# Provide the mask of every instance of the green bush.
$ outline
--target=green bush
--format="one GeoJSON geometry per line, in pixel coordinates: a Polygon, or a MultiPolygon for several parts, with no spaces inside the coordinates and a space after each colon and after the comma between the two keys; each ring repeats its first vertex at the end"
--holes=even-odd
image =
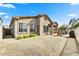
{"type": "Polygon", "coordinates": [[[36,33],[31,33],[33,34],[21,34],[17,36],[16,37],[17,40],[21,39],[25,39],[26,38],[38,36],[36,33]]]}
{"type": "Polygon", "coordinates": [[[30,38],[31,37],[39,36],[37,34],[30,34],[30,38]]]}
{"type": "Polygon", "coordinates": [[[17,40],[22,39],[22,36],[19,35],[17,36],[16,37],[17,40]]]}
{"type": "Polygon", "coordinates": [[[26,38],[30,37],[30,35],[26,34],[24,34],[23,37],[23,39],[26,38]]]}

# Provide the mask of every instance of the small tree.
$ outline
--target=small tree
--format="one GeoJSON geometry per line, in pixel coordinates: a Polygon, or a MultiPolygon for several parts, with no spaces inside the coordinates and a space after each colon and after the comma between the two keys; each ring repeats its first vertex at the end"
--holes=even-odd
{"type": "Polygon", "coordinates": [[[78,19],[72,18],[69,23],[69,25],[70,25],[72,26],[69,28],[74,29],[78,27],[79,27],[79,17],[78,19]]]}
{"type": "Polygon", "coordinates": [[[65,34],[66,33],[67,25],[62,25],[58,28],[61,30],[62,34],[65,34]]]}
{"type": "Polygon", "coordinates": [[[69,28],[74,29],[77,21],[75,18],[72,18],[69,23],[70,26],[71,24],[71,27],[69,28]]]}
{"type": "Polygon", "coordinates": [[[74,28],[75,28],[79,27],[79,22],[76,23],[74,28]]]}

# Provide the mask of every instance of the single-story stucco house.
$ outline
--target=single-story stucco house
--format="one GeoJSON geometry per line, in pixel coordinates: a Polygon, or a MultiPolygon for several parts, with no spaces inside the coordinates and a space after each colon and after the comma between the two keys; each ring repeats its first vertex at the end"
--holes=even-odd
{"type": "Polygon", "coordinates": [[[36,33],[41,36],[42,35],[52,35],[56,34],[57,36],[58,30],[58,26],[57,22],[53,22],[48,16],[49,15],[44,14],[40,14],[36,16],[16,16],[12,17],[10,24],[8,27],[4,27],[2,24],[3,22],[1,18],[0,19],[0,39],[3,39],[5,36],[10,35],[12,35],[9,37],[13,36],[11,37],[17,38],[15,37],[21,34],[30,34],[35,32],[36,33]]]}
{"type": "Polygon", "coordinates": [[[15,37],[20,34],[29,34],[33,32],[35,32],[39,35],[41,36],[42,35],[52,35],[52,34],[57,32],[57,28],[58,24],[56,22],[52,22],[50,18],[46,15],[42,14],[44,15],[39,14],[41,15],[33,16],[16,16],[12,17],[11,24],[10,22],[11,33],[13,36],[14,37],[15,37]],[[54,31],[53,32],[53,30],[54,30],[54,31]]]}

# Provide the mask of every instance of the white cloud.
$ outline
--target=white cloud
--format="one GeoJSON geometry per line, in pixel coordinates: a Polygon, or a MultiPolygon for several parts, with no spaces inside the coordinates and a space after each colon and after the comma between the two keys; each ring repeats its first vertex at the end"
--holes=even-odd
{"type": "Polygon", "coordinates": [[[16,8],[14,5],[10,4],[6,4],[0,3],[0,7],[12,8],[16,8]]]}
{"type": "Polygon", "coordinates": [[[67,15],[73,17],[77,16],[75,13],[72,13],[70,14],[67,15]]]}
{"type": "Polygon", "coordinates": [[[4,16],[5,19],[8,19],[10,17],[8,16],[4,16]]]}
{"type": "Polygon", "coordinates": [[[32,10],[30,12],[34,13],[36,12],[32,10]]]}
{"type": "Polygon", "coordinates": [[[0,12],[0,15],[5,15],[3,14],[7,15],[9,14],[2,12],[0,12]]]}
{"type": "Polygon", "coordinates": [[[79,5],[79,3],[70,3],[70,5],[74,6],[75,5],[79,5]]]}

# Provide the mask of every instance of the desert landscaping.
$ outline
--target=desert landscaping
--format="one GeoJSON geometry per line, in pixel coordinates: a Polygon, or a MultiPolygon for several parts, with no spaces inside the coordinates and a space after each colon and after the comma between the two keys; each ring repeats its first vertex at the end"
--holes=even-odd
{"type": "Polygon", "coordinates": [[[5,55],[10,56],[55,56],[53,55],[57,56],[60,55],[61,52],[63,48],[64,47],[67,40],[67,39],[62,37],[56,36],[57,37],[50,35],[46,36],[41,36],[29,38],[20,40],[6,39],[8,40],[5,39],[1,41],[0,42],[0,55],[5,56],[5,55]]]}

